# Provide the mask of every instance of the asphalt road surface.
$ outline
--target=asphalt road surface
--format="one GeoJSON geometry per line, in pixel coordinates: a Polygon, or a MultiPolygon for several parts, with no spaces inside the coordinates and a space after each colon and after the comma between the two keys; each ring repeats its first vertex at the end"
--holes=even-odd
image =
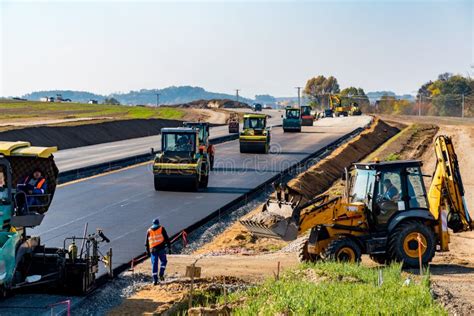
{"type": "MultiPolygon", "coordinates": [[[[67,171],[120,159],[143,154],[150,152],[151,148],[159,149],[161,145],[161,135],[157,135],[147,137],[137,138],[101,144],[80,147],[58,151],[55,155],[55,161],[60,171],[67,171]]],[[[277,110],[265,110],[263,113],[270,115],[269,126],[274,125],[281,124],[281,113],[277,110]]],[[[228,135],[228,126],[219,126],[211,128],[210,134],[211,138],[220,137],[228,135]]],[[[248,109],[236,109],[237,111],[246,112],[252,112],[248,109]]]]}
{"type": "Polygon", "coordinates": [[[145,164],[60,186],[56,192],[53,203],[42,224],[33,230],[32,235],[41,235],[42,242],[50,246],[62,246],[64,238],[74,235],[82,236],[84,224],[88,223],[90,231],[101,227],[112,242],[106,247],[112,246],[114,253],[114,267],[128,262],[133,258],[144,252],[145,234],[153,219],[158,216],[171,235],[178,233],[183,229],[204,218],[267,180],[271,177],[346,134],[370,122],[370,117],[362,116],[319,120],[314,127],[304,127],[302,133],[283,133],[280,127],[272,129],[272,148],[270,154],[240,154],[238,141],[230,141],[216,146],[215,170],[210,174],[209,187],[205,190],[198,192],[156,192],[153,187],[153,178],[150,164],[145,164]]]}

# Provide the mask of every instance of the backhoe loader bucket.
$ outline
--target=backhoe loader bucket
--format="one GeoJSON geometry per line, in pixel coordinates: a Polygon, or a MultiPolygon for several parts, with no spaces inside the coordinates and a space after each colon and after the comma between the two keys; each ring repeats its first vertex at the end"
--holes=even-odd
{"type": "Polygon", "coordinates": [[[298,205],[300,201],[289,195],[288,187],[283,188],[281,185],[275,185],[276,197],[271,197],[265,204],[262,211],[251,218],[246,220],[241,220],[240,223],[245,226],[248,230],[256,236],[281,239],[287,241],[296,240],[298,233],[298,224],[299,212],[298,205]]]}

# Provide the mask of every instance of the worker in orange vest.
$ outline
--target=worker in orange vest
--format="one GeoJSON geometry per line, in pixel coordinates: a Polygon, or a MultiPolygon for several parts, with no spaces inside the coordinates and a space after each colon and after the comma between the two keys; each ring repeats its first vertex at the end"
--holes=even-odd
{"type": "Polygon", "coordinates": [[[154,285],[158,285],[158,262],[160,262],[159,278],[162,282],[164,279],[164,274],[166,267],[167,263],[166,248],[167,246],[169,254],[171,254],[171,245],[170,240],[166,231],[164,227],[160,225],[159,219],[157,218],[153,220],[153,225],[147,230],[146,243],[146,250],[151,259],[153,280],[154,285]]]}
{"type": "Polygon", "coordinates": [[[19,190],[24,192],[27,196],[27,202],[28,206],[32,206],[39,205],[43,204],[43,200],[37,196],[40,196],[46,194],[47,188],[47,181],[43,174],[41,169],[36,168],[31,175],[25,177],[22,182],[20,182],[17,186],[19,190]]]}

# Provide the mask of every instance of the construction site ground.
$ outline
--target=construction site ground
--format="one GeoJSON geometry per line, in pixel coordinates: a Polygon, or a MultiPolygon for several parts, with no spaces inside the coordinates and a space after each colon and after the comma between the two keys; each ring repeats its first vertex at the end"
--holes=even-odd
{"type": "Polygon", "coordinates": [[[0,120],[0,131],[36,126],[74,126],[88,124],[92,124],[114,120],[141,119],[172,119],[188,121],[196,121],[200,120],[209,122],[215,124],[225,124],[228,118],[228,111],[221,109],[215,109],[176,107],[161,107],[137,106],[115,105],[91,104],[73,103],[66,102],[60,103],[52,103],[29,101],[18,101],[0,100],[0,110],[2,113],[0,120]]]}
{"type": "MultiPolygon", "coordinates": [[[[190,255],[170,255],[167,273],[168,281],[158,286],[146,285],[138,287],[123,300],[121,304],[110,311],[110,315],[125,315],[153,313],[163,313],[176,303],[184,300],[189,290],[189,284],[185,286],[181,283],[187,267],[194,262],[201,268],[204,280],[216,280],[223,277],[239,280],[242,284],[257,283],[281,271],[298,266],[295,242],[289,244],[285,242],[272,239],[256,238],[248,233],[240,223],[234,222],[222,233],[190,255]]],[[[474,123],[470,121],[450,120],[446,118],[429,120],[410,117],[409,121],[403,117],[384,117],[386,121],[405,131],[392,139],[366,159],[376,156],[381,157],[395,157],[399,159],[423,159],[425,174],[432,174],[435,165],[432,141],[434,134],[446,134],[453,138],[463,178],[468,208],[474,210],[474,160],[470,157],[474,152],[474,123]]],[[[430,267],[430,271],[434,296],[451,314],[468,315],[473,313],[474,308],[471,304],[474,300],[474,232],[468,232],[459,234],[451,234],[450,253],[437,253],[430,267]]],[[[150,274],[150,264],[148,260],[134,268],[134,273],[150,274]]],[[[330,193],[340,193],[341,182],[336,182],[331,189],[330,193]]],[[[363,265],[378,266],[365,255],[362,260],[363,265]]],[[[245,216],[252,216],[260,211],[260,206],[245,216]]]]}

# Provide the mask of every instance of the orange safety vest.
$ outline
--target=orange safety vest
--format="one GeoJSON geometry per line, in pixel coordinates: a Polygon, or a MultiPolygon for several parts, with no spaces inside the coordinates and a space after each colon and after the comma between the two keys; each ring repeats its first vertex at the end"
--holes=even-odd
{"type": "Polygon", "coordinates": [[[164,241],[164,237],[162,233],[162,229],[163,227],[162,226],[155,230],[154,230],[150,228],[148,230],[148,240],[149,248],[152,249],[155,247],[159,246],[164,241]]]}
{"type": "MultiPolygon", "coordinates": [[[[37,189],[41,189],[46,180],[45,178],[41,178],[37,183],[35,187],[37,189]]],[[[29,181],[30,177],[26,177],[24,184],[26,185],[29,181]]]]}

